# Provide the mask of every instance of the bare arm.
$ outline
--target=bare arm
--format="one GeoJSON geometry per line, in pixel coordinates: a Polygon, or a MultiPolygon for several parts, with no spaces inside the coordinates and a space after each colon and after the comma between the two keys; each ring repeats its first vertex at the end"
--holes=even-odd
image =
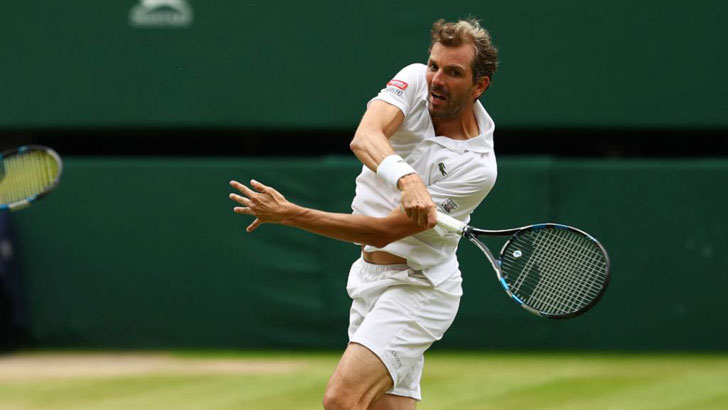
{"type": "MultiPolygon", "coordinates": [[[[384,158],[395,153],[388,140],[401,125],[405,118],[403,113],[396,107],[383,101],[375,100],[369,106],[362,119],[351,143],[350,148],[361,162],[370,169],[375,172],[384,158]]],[[[421,178],[416,174],[409,174],[400,178],[397,186],[402,192],[401,204],[405,213],[411,220],[424,228],[433,228],[436,223],[436,208],[421,178]]]]}
{"type": "Polygon", "coordinates": [[[405,117],[403,113],[396,107],[383,101],[375,100],[370,104],[361,121],[350,144],[350,148],[360,161],[371,170],[376,172],[378,166],[384,158],[395,153],[387,139],[392,136],[403,122],[405,117]]]}
{"type": "Polygon", "coordinates": [[[250,233],[263,223],[275,223],[297,227],[324,236],[345,241],[371,245],[381,248],[394,241],[420,232],[425,229],[410,221],[403,213],[396,210],[384,218],[377,218],[368,216],[326,212],[302,207],[286,200],[284,196],[274,189],[252,180],[251,185],[254,190],[236,181],[231,181],[230,185],[243,195],[230,194],[230,198],[241,205],[234,208],[235,213],[256,216],[255,220],[245,230],[250,233]]]}

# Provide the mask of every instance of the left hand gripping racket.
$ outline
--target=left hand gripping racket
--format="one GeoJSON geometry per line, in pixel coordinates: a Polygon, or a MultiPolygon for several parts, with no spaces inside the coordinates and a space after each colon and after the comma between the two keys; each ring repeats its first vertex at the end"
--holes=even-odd
{"type": "Polygon", "coordinates": [[[605,248],[592,236],[578,229],[569,226],[552,223],[537,224],[506,230],[484,230],[469,226],[439,211],[437,225],[450,232],[462,235],[478,247],[486,256],[495,270],[499,281],[509,296],[527,311],[544,318],[555,319],[571,318],[586,312],[596,304],[604,293],[610,280],[610,262],[605,248]],[[484,243],[477,238],[481,236],[510,236],[496,259],[484,243]]]}
{"type": "Polygon", "coordinates": [[[51,191],[58,185],[63,168],[61,159],[58,154],[49,148],[37,145],[28,145],[9,150],[0,154],[0,210],[16,210],[25,208],[51,191]]]}

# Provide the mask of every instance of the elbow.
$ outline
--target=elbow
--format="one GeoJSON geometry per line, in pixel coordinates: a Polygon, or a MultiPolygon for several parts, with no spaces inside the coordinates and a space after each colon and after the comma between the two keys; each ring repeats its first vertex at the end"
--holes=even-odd
{"type": "Polygon", "coordinates": [[[361,151],[363,147],[362,146],[361,136],[357,133],[356,133],[349,145],[350,150],[355,154],[356,154],[361,151]]]}
{"type": "Polygon", "coordinates": [[[367,152],[367,150],[371,149],[371,143],[375,137],[373,133],[367,130],[357,129],[349,145],[350,150],[359,158],[359,154],[367,152]]]}

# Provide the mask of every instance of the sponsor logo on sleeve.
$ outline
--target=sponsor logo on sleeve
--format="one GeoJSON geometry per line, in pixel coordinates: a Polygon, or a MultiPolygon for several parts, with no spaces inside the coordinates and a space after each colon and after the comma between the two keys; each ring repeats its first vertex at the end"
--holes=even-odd
{"type": "Polygon", "coordinates": [[[395,79],[391,79],[387,84],[387,86],[391,86],[399,89],[405,91],[408,86],[409,85],[405,82],[400,80],[395,79]]]}
{"type": "Polygon", "coordinates": [[[390,87],[388,87],[383,90],[385,91],[394,94],[398,96],[402,96],[404,91],[390,87]]]}
{"type": "Polygon", "coordinates": [[[394,94],[398,96],[402,96],[404,91],[409,85],[405,82],[400,80],[392,79],[387,84],[385,90],[387,92],[394,94]]]}

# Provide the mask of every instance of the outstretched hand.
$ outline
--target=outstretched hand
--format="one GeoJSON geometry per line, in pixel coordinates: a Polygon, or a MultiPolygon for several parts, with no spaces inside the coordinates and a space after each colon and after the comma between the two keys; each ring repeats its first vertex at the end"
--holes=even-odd
{"type": "Polygon", "coordinates": [[[263,223],[282,223],[283,219],[291,215],[295,210],[295,205],[287,201],[285,197],[273,188],[267,186],[255,180],[249,181],[252,189],[232,179],[229,184],[243,195],[232,193],[228,197],[242,206],[237,206],[232,209],[235,213],[255,216],[256,218],[245,230],[250,233],[263,223]]]}

